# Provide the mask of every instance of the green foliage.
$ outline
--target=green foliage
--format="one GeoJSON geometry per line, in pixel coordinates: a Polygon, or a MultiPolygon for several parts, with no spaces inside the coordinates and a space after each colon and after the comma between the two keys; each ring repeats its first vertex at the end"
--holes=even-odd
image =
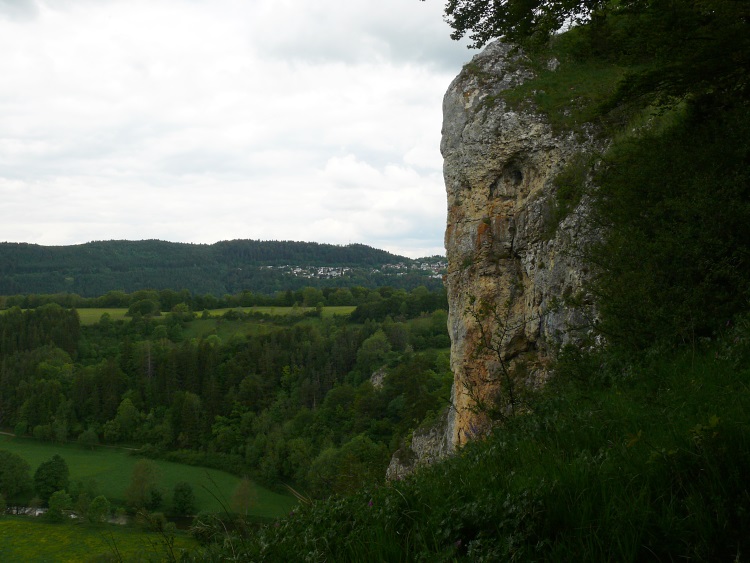
{"type": "Polygon", "coordinates": [[[604,3],[597,0],[546,0],[542,2],[477,0],[449,0],[445,9],[446,19],[454,30],[452,37],[458,39],[468,32],[477,47],[498,37],[530,47],[546,45],[551,37],[565,25],[582,24],[573,29],[580,58],[628,65],[629,71],[611,101],[612,106],[624,101],[673,105],[676,101],[709,93],[746,98],[750,84],[748,77],[750,49],[750,35],[748,31],[748,8],[745,3],[726,0],[655,2],[645,3],[638,0],[626,0],[615,3],[604,3]]]}
{"type": "Polygon", "coordinates": [[[144,459],[139,459],[133,467],[129,486],[125,490],[125,499],[129,507],[136,511],[145,508],[152,510],[161,506],[162,495],[159,489],[160,473],[157,464],[150,460],[144,459]]]}
{"type": "Polygon", "coordinates": [[[549,223],[550,236],[556,228],[578,205],[584,195],[585,187],[591,176],[594,159],[591,155],[577,154],[554,179],[555,191],[555,197],[549,223]]]}
{"type": "Polygon", "coordinates": [[[37,468],[34,474],[34,489],[41,500],[46,504],[55,492],[67,489],[69,486],[69,469],[65,460],[60,455],[55,454],[48,460],[40,464],[37,468]]]}
{"type": "Polygon", "coordinates": [[[616,111],[604,116],[604,105],[609,104],[626,72],[626,67],[593,58],[584,58],[569,52],[567,43],[577,31],[573,31],[563,36],[552,45],[549,50],[541,53],[532,53],[531,65],[536,74],[535,78],[503,93],[502,98],[513,107],[538,111],[546,115],[554,129],[567,131],[574,130],[584,124],[593,122],[600,123],[614,120],[618,125],[622,118],[616,111]],[[553,70],[547,67],[548,61],[552,58],[558,61],[559,66],[553,70]]]}
{"type": "Polygon", "coordinates": [[[80,245],[48,247],[28,244],[0,243],[0,295],[17,296],[8,299],[8,306],[18,305],[24,308],[34,308],[51,300],[66,308],[86,306],[107,307],[128,307],[134,302],[125,294],[151,288],[157,290],[157,298],[162,311],[171,311],[176,304],[187,303],[193,311],[216,308],[216,301],[226,294],[242,294],[241,306],[253,305],[257,297],[265,297],[279,291],[300,290],[306,286],[316,286],[319,290],[358,285],[374,287],[391,283],[407,289],[428,283],[435,289],[442,284],[414,266],[405,276],[401,271],[380,271],[384,264],[415,264],[413,260],[359,244],[343,246],[287,241],[260,241],[246,240],[224,241],[209,246],[150,240],[146,241],[98,241],[80,245]],[[338,275],[327,277],[299,277],[280,267],[285,265],[339,267],[338,275]],[[86,302],[96,296],[97,303],[93,305],[86,302]]]}
{"type": "Polygon", "coordinates": [[[93,428],[89,428],[81,433],[78,437],[77,442],[82,446],[88,448],[93,449],[100,444],[98,434],[93,428]]]}
{"type": "Polygon", "coordinates": [[[18,437],[22,437],[27,433],[28,429],[28,424],[24,421],[19,421],[14,427],[14,435],[18,437]]]}
{"type": "Polygon", "coordinates": [[[253,483],[247,477],[243,477],[236,487],[232,494],[230,501],[230,506],[232,510],[238,514],[246,516],[250,513],[252,508],[257,502],[257,492],[253,483]]]}
{"type": "Polygon", "coordinates": [[[710,335],[746,307],[750,276],[750,171],[750,115],[745,107],[728,111],[703,113],[696,108],[670,129],[621,141],[608,153],[596,181],[600,188],[593,193],[595,222],[605,228],[606,236],[591,251],[589,259],[597,267],[598,277],[594,286],[602,315],[600,328],[609,340],[631,349],[642,349],[656,342],[694,342],[696,338],[710,335]]]}
{"type": "Polygon", "coordinates": [[[57,490],[48,498],[48,508],[44,515],[44,519],[49,522],[63,522],[67,516],[67,512],[72,508],[72,497],[64,490],[57,490]]]}
{"type": "Polygon", "coordinates": [[[365,435],[355,437],[347,442],[340,448],[331,447],[322,451],[310,466],[308,480],[310,491],[315,497],[326,497],[333,494],[352,493],[358,490],[365,484],[378,482],[382,477],[389,458],[386,448],[381,444],[377,444],[365,435]]]}
{"type": "MultiPolygon", "coordinates": [[[[293,308],[259,310],[246,307],[227,309],[222,315],[188,321],[175,337],[169,327],[176,319],[158,320],[137,316],[127,323],[99,312],[92,324],[84,324],[75,360],[58,348],[43,347],[0,354],[1,406],[9,421],[29,421],[37,438],[62,443],[62,434],[87,449],[98,443],[142,446],[139,453],[152,458],[217,468],[263,480],[266,484],[291,483],[305,494],[328,495],[333,491],[310,469],[323,451],[332,450],[335,465],[325,471],[348,471],[355,461],[364,467],[341,479],[333,490],[352,488],[384,469],[388,457],[424,417],[441,409],[449,399],[448,337],[445,292],[419,287],[410,292],[386,287],[373,291],[361,287],[348,289],[343,297],[364,304],[386,304],[385,309],[361,309],[361,324],[322,308],[321,315],[290,314],[293,308]],[[370,383],[370,377],[377,369],[381,380],[370,383]],[[371,445],[378,455],[370,455],[362,445],[371,445]]],[[[123,503],[123,490],[104,482],[102,491],[113,503],[123,503]]],[[[154,291],[110,296],[112,301],[154,299],[154,291]]],[[[184,303],[185,296],[158,293],[158,298],[184,303]]],[[[131,462],[120,471],[120,482],[129,483],[131,462]]],[[[156,506],[160,499],[150,496],[137,501],[143,506],[156,506]]],[[[303,302],[305,293],[288,292],[292,302],[303,302]]],[[[65,454],[68,460],[84,454],[82,447],[65,454]]],[[[81,506],[97,495],[88,493],[81,506]]],[[[308,290],[310,300],[321,295],[308,290]]]]}
{"type": "Polygon", "coordinates": [[[23,311],[17,307],[12,308],[0,315],[0,355],[4,355],[24,351],[30,351],[45,346],[55,346],[70,355],[74,355],[76,350],[80,333],[80,322],[76,311],[66,310],[55,304],[49,304],[36,309],[23,311]]]}
{"type": "Polygon", "coordinates": [[[695,353],[663,355],[652,361],[633,366],[605,353],[562,359],[559,377],[530,403],[532,413],[514,418],[483,441],[469,443],[458,454],[403,481],[358,490],[352,494],[302,506],[276,525],[263,527],[241,538],[224,536],[220,539],[247,560],[293,560],[302,552],[309,561],[520,561],[634,561],[658,559],[731,560],[749,549],[750,506],[744,477],[750,469],[750,398],[745,391],[750,379],[746,363],[738,371],[731,360],[737,334],[728,334],[725,343],[695,353]]]}
{"type": "Polygon", "coordinates": [[[106,521],[109,515],[111,507],[109,501],[102,495],[94,497],[89,504],[85,516],[87,522],[91,524],[100,524],[106,521]]]}
{"type": "MultiPolygon", "coordinates": [[[[27,439],[23,440],[0,436],[0,446],[17,455],[34,467],[46,460],[55,452],[61,452],[68,464],[73,478],[68,492],[76,498],[82,491],[92,499],[100,494],[105,496],[115,506],[125,506],[124,491],[130,483],[134,466],[139,458],[133,456],[131,452],[117,448],[98,448],[92,451],[75,445],[59,446],[27,439]]],[[[182,481],[189,482],[195,493],[197,509],[217,512],[222,510],[222,502],[226,502],[239,481],[238,477],[224,471],[233,468],[226,463],[226,456],[215,454],[221,470],[207,468],[204,462],[200,468],[181,463],[190,460],[179,456],[168,456],[172,461],[155,460],[162,477],[161,483],[165,490],[172,490],[175,484],[182,481]]],[[[258,501],[251,513],[252,516],[272,518],[287,513],[295,503],[292,497],[274,492],[256,483],[258,501]]],[[[29,494],[16,496],[19,502],[29,504],[29,494]]],[[[212,455],[204,454],[202,460],[211,459],[212,455]]],[[[200,456],[200,452],[189,452],[194,456],[200,456]]],[[[29,477],[29,490],[33,486],[29,477]]]]}
{"type": "Polygon", "coordinates": [[[195,513],[196,507],[195,497],[192,486],[187,482],[182,482],[176,483],[173,489],[172,502],[172,509],[175,514],[184,515],[191,515],[195,513]]]}
{"type": "Polygon", "coordinates": [[[134,302],[130,306],[127,313],[128,316],[140,315],[143,316],[151,316],[160,315],[160,307],[158,301],[151,299],[143,299],[134,302]]]}
{"type": "Polygon", "coordinates": [[[0,450],[0,492],[7,500],[31,487],[32,483],[29,472],[30,468],[28,463],[16,453],[4,450],[0,450]]]}
{"type": "Polygon", "coordinates": [[[379,330],[364,341],[357,352],[357,360],[359,368],[362,372],[367,374],[371,373],[383,365],[390,350],[391,346],[383,330],[379,330]]]}

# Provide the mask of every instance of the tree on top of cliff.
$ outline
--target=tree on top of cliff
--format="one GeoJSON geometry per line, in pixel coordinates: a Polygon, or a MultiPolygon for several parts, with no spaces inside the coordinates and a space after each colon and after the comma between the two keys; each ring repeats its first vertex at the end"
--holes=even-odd
{"type": "Polygon", "coordinates": [[[611,103],[618,104],[624,101],[670,104],[695,96],[720,94],[747,99],[750,88],[750,3],[736,0],[621,0],[617,2],[604,2],[596,0],[449,0],[445,9],[446,20],[453,29],[452,38],[458,40],[468,34],[474,47],[480,47],[497,37],[528,47],[543,45],[566,25],[575,29],[578,58],[595,58],[631,68],[611,103]]]}
{"type": "Polygon", "coordinates": [[[513,42],[523,42],[532,37],[545,39],[568,23],[582,23],[590,19],[593,13],[603,8],[604,4],[601,0],[448,0],[445,10],[446,20],[453,29],[452,38],[457,41],[469,33],[472,41],[471,48],[480,48],[493,39],[501,37],[513,42]]]}

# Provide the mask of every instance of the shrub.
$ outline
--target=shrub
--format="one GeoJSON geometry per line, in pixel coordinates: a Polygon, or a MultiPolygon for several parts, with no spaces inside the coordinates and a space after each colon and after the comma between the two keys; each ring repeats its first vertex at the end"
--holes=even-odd
{"type": "Polygon", "coordinates": [[[110,504],[106,497],[99,495],[92,500],[89,505],[86,516],[87,521],[92,524],[97,524],[106,521],[110,511],[110,504]]]}
{"type": "Polygon", "coordinates": [[[45,519],[51,522],[62,522],[65,520],[66,512],[72,508],[72,499],[68,493],[62,489],[53,493],[49,498],[48,504],[49,506],[47,511],[44,515],[45,519]]]}
{"type": "Polygon", "coordinates": [[[173,513],[180,515],[190,515],[194,513],[196,508],[195,497],[192,487],[188,482],[180,482],[174,485],[172,503],[173,513]]]}

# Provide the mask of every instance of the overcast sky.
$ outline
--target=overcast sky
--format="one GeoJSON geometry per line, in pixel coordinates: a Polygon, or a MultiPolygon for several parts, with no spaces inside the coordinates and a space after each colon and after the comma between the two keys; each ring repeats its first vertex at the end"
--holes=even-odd
{"type": "Polygon", "coordinates": [[[442,94],[473,53],[450,39],[441,0],[51,0],[0,0],[0,241],[61,245],[113,239],[159,239],[178,242],[211,243],[229,239],[300,240],[339,244],[362,243],[412,257],[443,253],[446,206],[439,150],[442,94]]]}

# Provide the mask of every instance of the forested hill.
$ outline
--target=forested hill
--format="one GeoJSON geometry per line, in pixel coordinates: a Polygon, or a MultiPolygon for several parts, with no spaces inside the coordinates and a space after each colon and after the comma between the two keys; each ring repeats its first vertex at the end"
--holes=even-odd
{"type": "Polygon", "coordinates": [[[419,285],[436,286],[442,282],[436,275],[440,268],[429,266],[440,261],[437,257],[416,261],[361,244],[343,246],[303,242],[242,240],[224,241],[209,245],[165,242],[157,240],[122,241],[99,241],[69,246],[43,246],[21,243],[0,243],[0,295],[69,292],[88,297],[100,295],[112,290],[135,291],[146,288],[179,290],[186,289],[196,294],[231,294],[245,290],[266,293],[309,286],[361,285],[370,287],[384,285],[410,289],[419,285]]]}

